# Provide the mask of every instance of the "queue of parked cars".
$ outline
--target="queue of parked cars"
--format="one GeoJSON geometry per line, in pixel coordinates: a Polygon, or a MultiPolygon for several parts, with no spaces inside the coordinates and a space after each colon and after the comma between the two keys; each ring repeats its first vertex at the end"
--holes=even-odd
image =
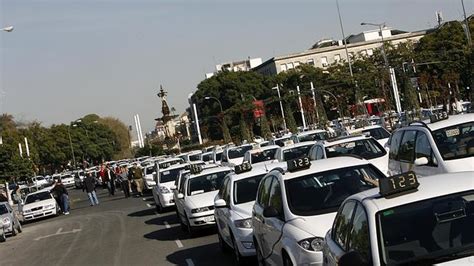
{"type": "Polygon", "coordinates": [[[240,146],[230,145],[201,152],[189,153],[185,156],[175,156],[189,160],[176,165],[163,167],[156,176],[156,184],[161,176],[167,181],[155,189],[154,197],[160,210],[174,205],[182,228],[192,236],[201,228],[216,227],[220,247],[224,251],[232,251],[237,264],[245,264],[247,259],[255,259],[262,265],[383,265],[403,263],[437,264],[449,261],[462,264],[474,258],[474,239],[471,226],[474,222],[474,198],[471,194],[474,188],[474,113],[449,117],[437,116],[428,121],[414,122],[391,133],[379,125],[372,125],[335,138],[323,130],[306,131],[299,134],[287,135],[259,143],[247,143],[240,146]],[[201,155],[201,163],[192,165],[188,154],[201,155]],[[222,160],[220,164],[214,157],[217,150],[222,151],[222,160]]]}

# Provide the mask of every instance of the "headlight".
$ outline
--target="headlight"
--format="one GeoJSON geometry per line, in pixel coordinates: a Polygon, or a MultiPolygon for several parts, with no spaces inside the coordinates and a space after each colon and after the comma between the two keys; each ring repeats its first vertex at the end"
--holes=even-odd
{"type": "Polygon", "coordinates": [[[11,221],[9,217],[6,217],[2,219],[2,223],[5,225],[9,225],[11,221]]]}
{"type": "Polygon", "coordinates": [[[31,209],[27,209],[22,211],[24,213],[30,213],[31,211],[31,209]]]}
{"type": "Polygon", "coordinates": [[[318,237],[314,237],[316,238],[310,238],[299,241],[298,243],[303,249],[311,251],[322,251],[324,240],[325,239],[318,237]]]}
{"type": "Polygon", "coordinates": [[[171,193],[171,192],[168,187],[162,186],[160,186],[160,193],[165,194],[171,193]]]}
{"type": "Polygon", "coordinates": [[[246,219],[238,220],[234,221],[234,225],[238,228],[252,228],[252,222],[251,218],[246,219]]]}
{"type": "Polygon", "coordinates": [[[201,208],[196,208],[191,210],[191,213],[198,213],[208,211],[211,209],[208,207],[203,207],[201,208]]]}

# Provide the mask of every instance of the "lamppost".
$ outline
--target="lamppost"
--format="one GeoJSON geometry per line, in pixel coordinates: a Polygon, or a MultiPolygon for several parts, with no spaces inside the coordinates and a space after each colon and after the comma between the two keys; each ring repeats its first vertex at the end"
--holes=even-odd
{"type": "Polygon", "coordinates": [[[224,115],[222,104],[220,100],[218,98],[210,96],[205,96],[204,99],[207,100],[214,100],[218,102],[222,116],[222,130],[224,142],[230,142],[230,138],[227,127],[224,115]]]}
{"type": "Polygon", "coordinates": [[[9,26],[2,28],[2,31],[8,32],[12,32],[14,29],[14,27],[12,26],[9,26]]]}
{"type": "Polygon", "coordinates": [[[73,146],[72,139],[70,132],[70,128],[72,127],[76,127],[79,125],[76,123],[80,123],[83,121],[80,119],[78,119],[70,123],[70,126],[67,127],[68,131],[68,135],[70,146],[73,162],[73,168],[77,167],[76,166],[76,163],[74,150],[73,146]]]}
{"type": "Polygon", "coordinates": [[[272,90],[277,90],[278,96],[281,112],[282,117],[283,121],[283,123],[285,131],[287,130],[287,126],[286,122],[285,117],[283,106],[281,98],[279,86],[277,84],[277,86],[272,88],[272,90]]]}
{"type": "Polygon", "coordinates": [[[389,68],[388,58],[387,58],[384,46],[383,28],[386,26],[385,23],[374,23],[362,22],[361,25],[365,25],[378,27],[379,29],[380,34],[381,38],[381,44],[382,53],[385,65],[385,67],[389,68]]]}

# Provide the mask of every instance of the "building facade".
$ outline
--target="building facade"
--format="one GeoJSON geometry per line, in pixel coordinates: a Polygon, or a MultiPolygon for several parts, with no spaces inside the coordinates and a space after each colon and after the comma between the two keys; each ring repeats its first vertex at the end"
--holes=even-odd
{"type": "Polygon", "coordinates": [[[217,73],[223,71],[235,71],[233,72],[242,71],[249,71],[263,63],[261,58],[247,58],[249,59],[239,61],[235,61],[226,63],[219,64],[215,66],[216,70],[215,72],[206,74],[206,79],[211,77],[217,73]]]}
{"type": "MultiPolygon", "coordinates": [[[[342,41],[335,41],[325,40],[314,45],[312,49],[303,52],[274,57],[253,68],[254,71],[266,75],[274,75],[297,67],[302,64],[306,64],[325,69],[332,64],[347,60],[345,49],[342,41]]],[[[348,53],[351,58],[358,55],[367,56],[371,56],[375,50],[382,46],[380,29],[379,30],[366,31],[356,35],[352,35],[346,38],[348,53]]],[[[385,42],[389,42],[394,45],[407,41],[418,42],[427,32],[426,30],[413,32],[404,32],[387,28],[383,28],[382,33],[385,42]]]]}

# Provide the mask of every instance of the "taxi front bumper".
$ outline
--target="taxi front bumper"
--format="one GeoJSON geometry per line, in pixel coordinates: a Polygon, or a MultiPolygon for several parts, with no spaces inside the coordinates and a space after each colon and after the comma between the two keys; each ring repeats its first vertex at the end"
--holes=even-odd
{"type": "Polygon", "coordinates": [[[214,214],[213,209],[212,211],[208,211],[200,213],[193,214],[193,215],[189,217],[189,221],[191,226],[196,227],[202,227],[211,226],[215,226],[216,223],[214,214]]]}
{"type": "Polygon", "coordinates": [[[170,207],[175,206],[175,203],[173,198],[173,194],[171,193],[167,193],[165,194],[158,194],[158,196],[160,203],[162,207],[170,207]]]}

